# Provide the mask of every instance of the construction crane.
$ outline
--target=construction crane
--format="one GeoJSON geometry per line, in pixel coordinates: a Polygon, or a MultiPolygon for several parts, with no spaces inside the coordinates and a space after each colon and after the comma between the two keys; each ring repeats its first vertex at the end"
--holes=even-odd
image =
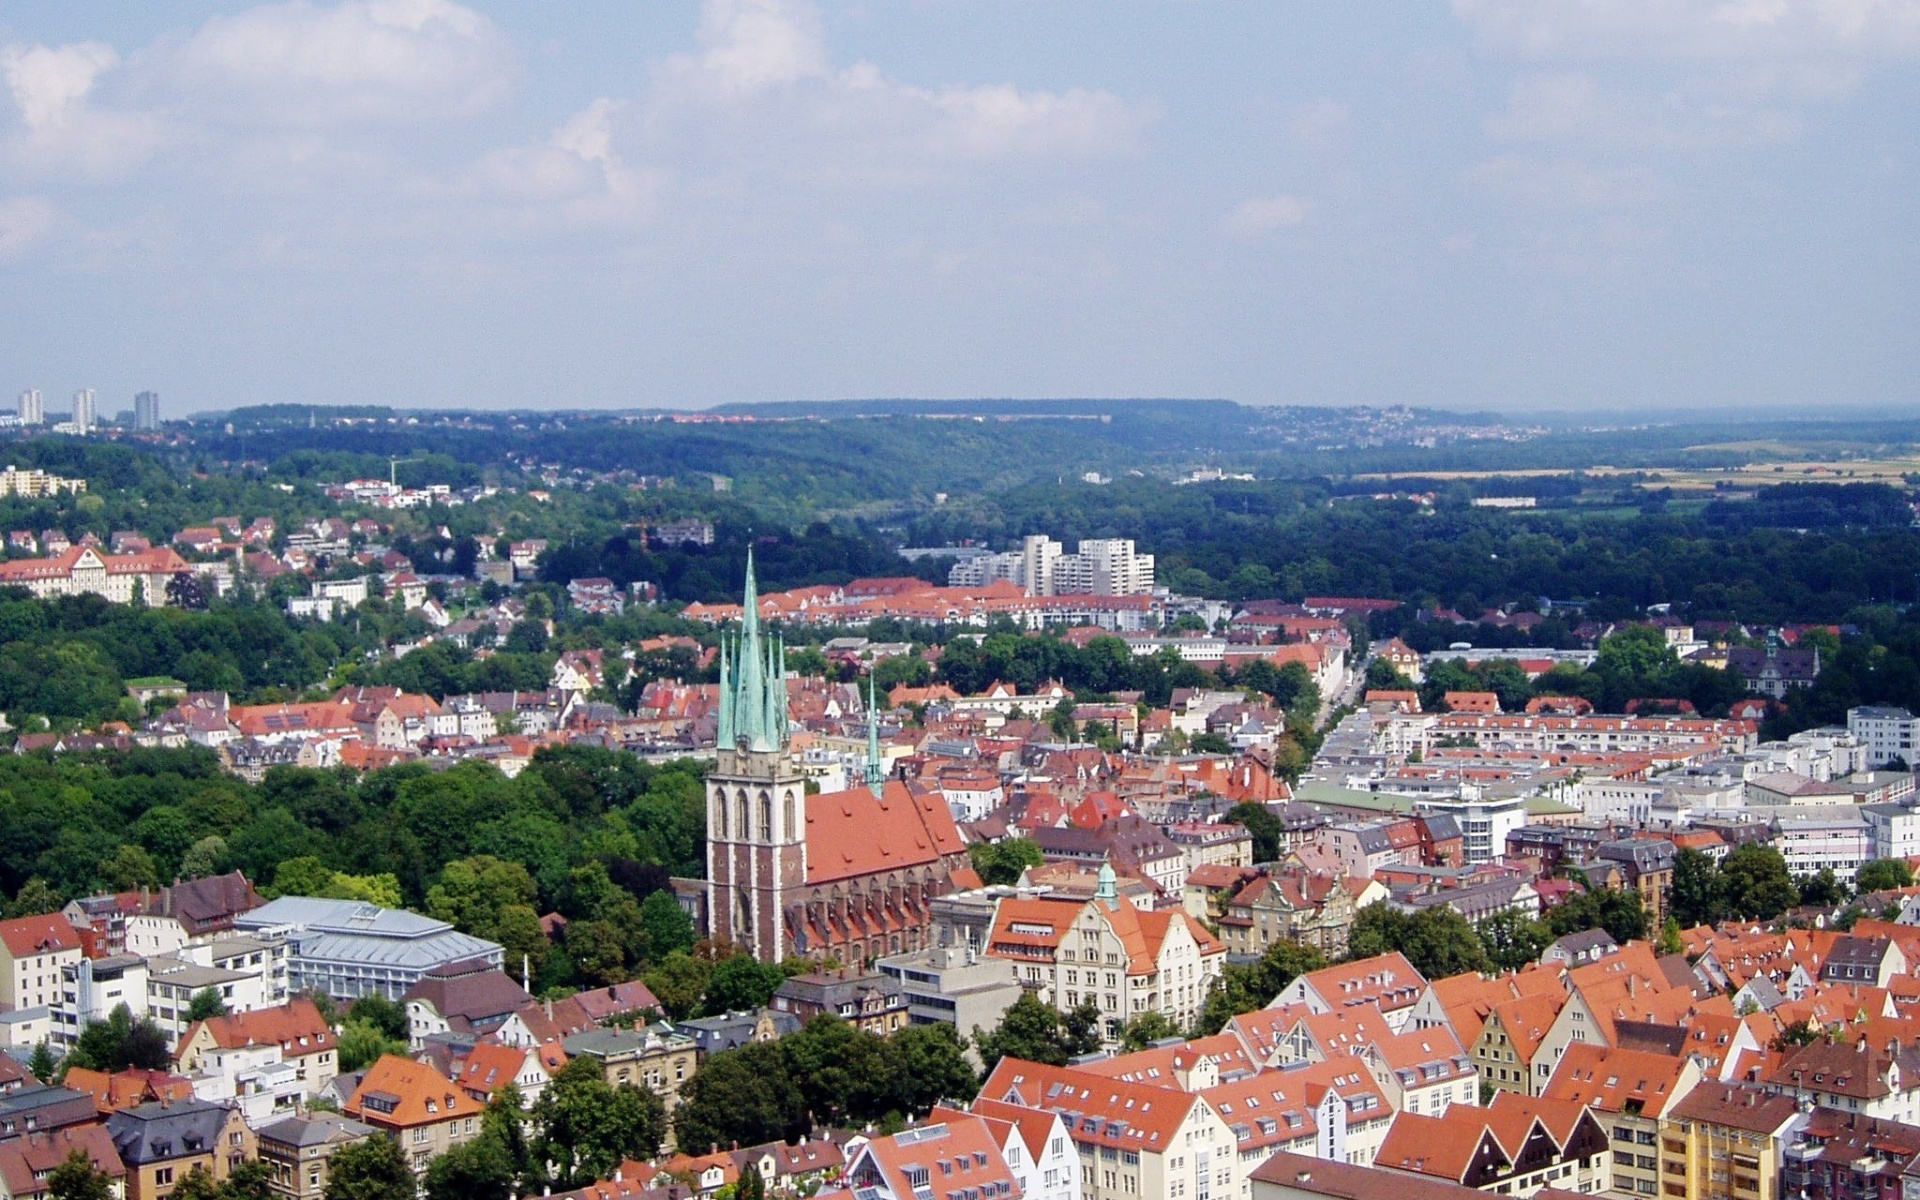
{"type": "Polygon", "coordinates": [[[396,471],[397,465],[419,460],[414,457],[396,458],[391,456],[389,460],[390,470],[390,487],[397,489],[397,475],[396,471]]]}

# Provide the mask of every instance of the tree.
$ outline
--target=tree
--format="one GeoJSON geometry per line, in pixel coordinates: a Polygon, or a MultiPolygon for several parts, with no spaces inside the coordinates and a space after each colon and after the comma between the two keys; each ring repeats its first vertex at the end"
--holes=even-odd
{"type": "Polygon", "coordinates": [[[1198,1022],[1198,1032],[1208,1036],[1220,1032],[1233,1016],[1263,1008],[1299,976],[1326,966],[1325,956],[1317,948],[1284,938],[1272,944],[1259,960],[1251,964],[1227,964],[1206,995],[1198,1022]]]}
{"type": "Polygon", "coordinates": [[[35,1045],[28,1064],[29,1072],[41,1083],[46,1084],[51,1082],[58,1068],[58,1062],[52,1052],[48,1042],[44,1038],[35,1045]]]}
{"type": "Polygon", "coordinates": [[[734,1192],[733,1200],[766,1200],[765,1180],[757,1164],[751,1162],[742,1171],[734,1192]]]}
{"type": "Polygon", "coordinates": [[[454,1147],[430,1161],[422,1181],[422,1194],[429,1200],[504,1200],[515,1192],[516,1175],[513,1162],[507,1150],[496,1137],[484,1134],[471,1141],[454,1147]]]}
{"type": "Polygon", "coordinates": [[[380,1027],[365,1021],[350,1018],[338,1029],[337,1040],[340,1069],[347,1072],[362,1070],[387,1053],[406,1055],[408,1044],[405,1039],[390,1038],[380,1027]]]}
{"type": "Polygon", "coordinates": [[[427,912],[469,934],[498,942],[505,948],[508,963],[519,964],[523,958],[544,962],[548,947],[537,909],[538,887],[524,866],[485,854],[449,862],[427,896],[427,912]]]}
{"type": "Polygon", "coordinates": [[[1270,863],[1279,860],[1281,839],[1284,833],[1284,827],[1280,819],[1265,805],[1254,801],[1245,801],[1235,805],[1226,812],[1224,820],[1243,825],[1252,837],[1254,862],[1270,863]]]}
{"type": "Polygon", "coordinates": [[[1510,909],[1490,916],[1477,923],[1476,930],[1494,967],[1500,971],[1516,970],[1538,960],[1540,955],[1553,940],[1553,934],[1547,924],[1520,911],[1510,909]]]}
{"type": "Polygon", "coordinates": [[[66,1064],[114,1073],[134,1066],[151,1070],[164,1070],[171,1064],[168,1039],[158,1026],[145,1017],[134,1019],[127,1004],[122,1003],[114,1008],[105,1022],[89,1022],[66,1057],[66,1064]]]}
{"type": "Polygon", "coordinates": [[[1802,905],[1832,909],[1844,904],[1850,893],[1847,885],[1839,880],[1831,867],[1827,867],[1812,875],[1802,877],[1797,881],[1802,905]]]}
{"type": "Polygon", "coordinates": [[[1548,911],[1545,920],[1555,938],[1592,929],[1603,929],[1621,946],[1632,940],[1645,939],[1648,931],[1646,908],[1638,892],[1624,889],[1598,888],[1577,893],[1548,911]]]}
{"type": "Polygon", "coordinates": [[[1684,953],[1685,944],[1682,938],[1680,923],[1670,914],[1662,924],[1661,934],[1656,946],[1656,953],[1663,956],[1684,953]]]}
{"type": "Polygon", "coordinates": [[[741,952],[715,965],[703,1005],[710,1015],[753,1010],[766,1006],[786,977],[778,965],[761,963],[750,955],[741,952]]]}
{"type": "Polygon", "coordinates": [[[1880,891],[1886,891],[1913,886],[1914,876],[1908,864],[1902,859],[1884,858],[1873,860],[1861,866],[1856,872],[1855,887],[1862,895],[1880,891]]]}
{"type": "Polygon", "coordinates": [[[363,1141],[339,1147],[329,1159],[329,1177],[323,1200],[398,1200],[416,1195],[416,1182],[410,1166],[396,1140],[382,1136],[374,1136],[363,1141]]]}
{"type": "Polygon", "coordinates": [[[532,1119],[539,1132],[533,1147],[535,1161],[553,1164],[553,1177],[547,1182],[556,1189],[571,1189],[609,1176],[622,1161],[651,1158],[657,1154],[668,1130],[664,1104],[652,1091],[625,1085],[616,1088],[607,1083],[597,1060],[585,1054],[573,1058],[554,1078],[534,1106],[532,1119]]]}
{"type": "Polygon", "coordinates": [[[207,1020],[214,1017],[227,1015],[228,1007],[218,989],[209,986],[197,992],[192,996],[187,1013],[187,1020],[191,1022],[207,1020]]]}
{"type": "Polygon", "coordinates": [[[1470,923],[1454,909],[1441,904],[1412,914],[1402,914],[1383,903],[1366,907],[1357,915],[1349,937],[1349,960],[1358,960],[1394,951],[1402,952],[1417,971],[1430,980],[1468,972],[1486,972],[1492,968],[1485,949],[1470,923]]]}
{"type": "Polygon", "coordinates": [[[910,1115],[926,1113],[937,1102],[962,1100],[977,1092],[979,1079],[965,1058],[966,1044],[954,1025],[943,1022],[921,1025],[910,1025],[894,1033],[887,1041],[887,1048],[895,1063],[899,1108],[910,1115]]]}
{"type": "Polygon", "coordinates": [[[1720,866],[1720,892],[1725,911],[1732,916],[1770,920],[1799,903],[1799,892],[1789,873],[1783,856],[1776,849],[1749,842],[1729,853],[1720,866]]]}
{"type": "Polygon", "coordinates": [[[217,835],[208,835],[193,842],[181,856],[179,871],[182,878],[193,879],[211,876],[219,873],[224,865],[228,851],[226,839],[217,835]]]}
{"type": "Polygon", "coordinates": [[[983,882],[989,885],[1015,885],[1026,870],[1043,864],[1044,856],[1036,842],[1027,838],[1013,837],[994,842],[978,842],[969,847],[969,859],[983,882]]]}
{"type": "Polygon", "coordinates": [[[1065,1050],[1069,1058],[1095,1053],[1101,1049],[1104,1041],[1100,1011],[1091,995],[1063,1015],[1061,1023],[1065,1050]]]}
{"type": "Polygon", "coordinates": [[[1683,928],[1714,924],[1724,915],[1719,870],[1712,858],[1696,850],[1684,848],[1677,851],[1668,900],[1669,911],[1683,928]]]}
{"type": "Polygon", "coordinates": [[[1190,739],[1189,749],[1196,754],[1232,755],[1234,751],[1232,744],[1224,735],[1211,732],[1204,732],[1195,735],[1190,739]]]}
{"type": "Polygon", "coordinates": [[[650,894],[640,908],[646,935],[649,958],[656,960],[678,951],[690,950],[696,940],[696,932],[692,918],[680,904],[671,890],[663,889],[650,894]]]}
{"type": "Polygon", "coordinates": [[[300,856],[279,863],[274,873],[270,893],[276,896],[297,896],[326,897],[336,873],[315,856],[300,856]]]}
{"type": "Polygon", "coordinates": [[[1004,1013],[1000,1024],[991,1034],[975,1027],[973,1040],[988,1072],[1002,1056],[1056,1066],[1065,1065],[1071,1056],[1063,1033],[1061,1017],[1057,1010],[1041,1001],[1034,993],[1023,991],[1020,997],[1004,1013]]]}
{"type": "Polygon", "coordinates": [[[737,1143],[744,1146],[797,1136],[807,1129],[805,1101],[788,1070],[785,1053],[776,1042],[755,1042],[712,1055],[683,1089],[683,1101],[673,1117],[677,1148],[696,1155],[737,1143]]]}
{"type": "Polygon", "coordinates": [[[159,870],[151,854],[142,846],[124,843],[109,860],[100,867],[101,878],[114,890],[124,891],[157,886],[160,881],[159,870]]]}
{"type": "Polygon", "coordinates": [[[266,1164],[258,1160],[251,1160],[233,1167],[218,1193],[220,1200],[272,1200],[272,1169],[266,1164]]]}
{"type": "Polygon", "coordinates": [[[404,1006],[378,993],[370,993],[354,1000],[347,1012],[348,1019],[373,1025],[389,1039],[406,1040],[410,1032],[410,1021],[404,1006]]]}
{"type": "Polygon", "coordinates": [[[11,903],[5,906],[4,915],[6,919],[42,915],[59,911],[64,903],[43,878],[36,876],[27,880],[11,903]]]}
{"type": "Polygon", "coordinates": [[[1121,1036],[1122,1049],[1127,1052],[1136,1052],[1148,1048],[1153,1042],[1170,1038],[1180,1038],[1184,1032],[1162,1013],[1156,1010],[1145,1012],[1129,1021],[1122,1027],[1121,1036]]]}
{"type": "Polygon", "coordinates": [[[706,992],[713,973],[713,964],[684,952],[674,952],[657,962],[643,977],[647,987],[660,1000],[670,1019],[682,1020],[693,1015],[706,992]]]}
{"type": "Polygon", "coordinates": [[[52,1170],[47,1179],[48,1193],[51,1200],[110,1200],[115,1195],[111,1177],[96,1169],[86,1151],[76,1148],[70,1152],[63,1162],[52,1170]]]}

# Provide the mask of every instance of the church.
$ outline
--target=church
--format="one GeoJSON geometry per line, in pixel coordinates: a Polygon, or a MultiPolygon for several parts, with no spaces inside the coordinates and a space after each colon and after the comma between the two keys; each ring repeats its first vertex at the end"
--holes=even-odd
{"type": "Polygon", "coordinates": [[[721,647],[717,762],[707,777],[707,933],[741,945],[762,961],[775,962],[787,957],[832,958],[849,965],[930,945],[933,898],[978,882],[944,797],[937,791],[921,792],[882,774],[876,711],[869,701],[867,766],[862,786],[809,796],[791,747],[784,645],[762,631],[753,565],[749,554],[741,632],[721,647]]]}

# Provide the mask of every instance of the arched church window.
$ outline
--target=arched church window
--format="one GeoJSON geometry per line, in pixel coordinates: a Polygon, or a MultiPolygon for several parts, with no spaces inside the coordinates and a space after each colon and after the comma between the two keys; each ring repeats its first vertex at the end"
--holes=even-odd
{"type": "Polygon", "coordinates": [[[772,799],[770,793],[763,791],[759,794],[761,828],[760,833],[761,838],[765,840],[773,840],[776,836],[774,828],[772,799]]]}
{"type": "Polygon", "coordinates": [[[784,793],[783,812],[785,836],[789,839],[797,839],[800,834],[800,828],[796,818],[796,800],[794,792],[790,789],[784,793]]]}
{"type": "Polygon", "coordinates": [[[735,804],[736,826],[733,836],[737,840],[751,840],[749,800],[745,790],[739,790],[736,794],[735,804]]]}

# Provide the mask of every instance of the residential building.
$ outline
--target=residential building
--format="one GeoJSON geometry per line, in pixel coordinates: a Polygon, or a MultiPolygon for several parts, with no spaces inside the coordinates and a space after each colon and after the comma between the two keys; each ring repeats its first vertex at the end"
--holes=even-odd
{"type": "Polygon", "coordinates": [[[238,1073],[256,1064],[248,1056],[257,1056],[257,1064],[288,1064],[292,1076],[305,1094],[318,1095],[339,1071],[335,1033],[311,999],[301,995],[278,1007],[211,1018],[192,1023],[177,1043],[174,1053],[175,1068],[192,1077],[218,1076],[227,1082],[220,1090],[229,1095],[239,1094],[238,1073]]]}
{"type": "Polygon", "coordinates": [[[1664,921],[1677,851],[1674,843],[1660,838],[1630,838],[1602,843],[1596,850],[1597,859],[1619,864],[1625,873],[1628,885],[1638,892],[1647,910],[1649,928],[1658,929],[1664,921]]]}
{"type": "Polygon", "coordinates": [[[1548,1187],[1580,1195],[1609,1190],[1611,1178],[1607,1133],[1595,1115],[1580,1104],[1499,1091],[1489,1107],[1454,1106],[1438,1117],[1400,1112],[1373,1165],[1512,1196],[1531,1197],[1548,1187]]]}
{"type": "Polygon", "coordinates": [[[884,1036],[904,1027],[908,1022],[908,997],[898,981],[884,972],[866,972],[847,967],[836,971],[807,973],[786,979],[775,992],[770,1002],[773,1009],[794,1014],[803,1025],[816,1016],[829,1013],[867,1032],[884,1036]]]}
{"type": "Polygon", "coordinates": [[[160,426],[160,397],[156,391],[144,390],[135,395],[134,430],[141,432],[157,431],[160,426]]]}
{"type": "Polygon", "coordinates": [[[257,1132],[258,1158],[271,1169],[270,1187],[277,1200],[324,1200],[331,1156],[343,1147],[360,1143],[376,1133],[372,1126],[333,1113],[316,1112],[309,1115],[290,1117],[264,1125],[257,1132]]]}
{"type": "Polygon", "coordinates": [[[1661,1118],[1703,1080],[1702,1068],[1693,1056],[1667,1055],[1638,1050],[1606,1047],[1585,1042],[1570,1045],[1542,1095],[1549,1100],[1580,1103],[1599,1115],[1609,1134],[1613,1193],[1621,1197],[1659,1195],[1658,1135],[1661,1118]]]}
{"type": "Polygon", "coordinates": [[[157,1200],[170,1194],[177,1183],[197,1167],[206,1169],[216,1182],[224,1182],[234,1168],[255,1157],[256,1140],[238,1108],[197,1100],[181,1102],[149,1103],[116,1112],[107,1117],[106,1128],[127,1171],[127,1200],[157,1200]]]}
{"type": "Polygon", "coordinates": [[[1271,1009],[1292,1005],[1305,1005],[1309,1012],[1326,1013],[1370,1003],[1377,1005],[1390,1029],[1397,1033],[1405,1027],[1414,1007],[1429,985],[1402,953],[1395,951],[1379,956],[1325,968],[1296,977],[1267,1007],[1271,1009]]]}
{"type": "Polygon", "coordinates": [[[697,1048],[703,1056],[754,1042],[774,1041],[801,1028],[800,1022],[792,1014],[777,1012],[769,1007],[756,1010],[723,1014],[712,1017],[688,1019],[676,1023],[677,1030],[694,1038],[697,1048]]]}
{"type": "Polygon", "coordinates": [[[1250,1200],[1484,1200],[1484,1192],[1461,1184],[1430,1176],[1411,1176],[1403,1173],[1340,1162],[1294,1152],[1279,1152],[1271,1156],[1249,1175],[1250,1200]]]}
{"type": "Polygon", "coordinates": [[[50,1008],[62,999],[62,974],[67,967],[76,965],[83,956],[80,934],[62,914],[50,914],[0,921],[0,999],[13,1009],[50,1008]]]}
{"type": "Polygon", "coordinates": [[[1024,1200],[1019,1179],[1006,1160],[1001,1143],[985,1119],[961,1111],[941,1110],[927,1123],[892,1134],[873,1137],[854,1150],[844,1172],[843,1184],[868,1200],[928,1200],[932,1195],[976,1196],[983,1200],[1024,1200]]]}
{"type": "Polygon", "coordinates": [[[661,1098],[669,1113],[678,1107],[685,1084],[691,1079],[698,1065],[698,1045],[693,1037],[663,1022],[635,1029],[590,1029],[566,1038],[562,1044],[569,1058],[588,1057],[599,1062],[606,1080],[612,1086],[632,1085],[646,1088],[661,1098]]]}
{"type": "Polygon", "coordinates": [[[1148,1011],[1159,1012],[1181,1027],[1193,1024],[1210,985],[1224,967],[1225,946],[1182,909],[1142,910],[1117,893],[1117,877],[1110,865],[1104,865],[1092,901],[1011,897],[1000,899],[987,940],[986,954],[1013,961],[1019,981],[1065,1012],[1088,999],[1103,1015],[1103,1031],[1109,1044],[1117,1043],[1122,1025],[1148,1011]]]}
{"type": "Polygon", "coordinates": [[[498,967],[479,959],[441,964],[428,970],[401,998],[408,1015],[410,1047],[417,1052],[429,1037],[447,1033],[476,1036],[495,1032],[533,999],[528,992],[498,967]]]}
{"type": "Polygon", "coordinates": [[[1248,881],[1224,903],[1217,925],[1230,955],[1258,958],[1277,941],[1290,940],[1318,948],[1330,961],[1345,957],[1357,902],[1344,874],[1285,867],[1248,881]]]}
{"type": "Polygon", "coordinates": [[[229,1013],[241,1013],[269,1009],[285,1004],[295,989],[290,989],[289,945],[286,939],[269,932],[262,936],[231,935],[187,944],[174,953],[147,959],[148,1014],[173,1041],[184,1035],[190,1022],[189,1011],[193,997],[204,991],[217,992],[229,1013]]]}
{"type": "Polygon", "coordinates": [[[1783,1200],[1780,1185],[1786,1149],[1807,1120],[1791,1096],[1771,1094],[1757,1085],[1708,1083],[1695,1087],[1689,1095],[1671,1107],[1659,1123],[1660,1196],[1665,1197],[1746,1200],[1783,1200]]]}
{"type": "Polygon", "coordinates": [[[1871,838],[1870,852],[1873,858],[1895,858],[1904,860],[1920,856],[1920,810],[1905,803],[1870,803],[1860,806],[1860,814],[1865,818],[1871,838]]]}
{"type": "Polygon", "coordinates": [[[1920,722],[1907,709],[1879,706],[1861,706],[1849,710],[1847,716],[1847,731],[1867,747],[1867,767],[1877,769],[1897,760],[1911,768],[1915,763],[1916,745],[1920,745],[1920,722]]]}
{"type": "MultiPolygon", "coordinates": [[[[967,1108],[969,1113],[986,1121],[1000,1141],[1002,1155],[1019,1185],[1021,1200],[1081,1200],[1081,1164],[1063,1118],[1057,1113],[980,1098],[967,1108]]],[[[929,1119],[940,1116],[946,1110],[936,1109],[929,1119]]]]}
{"type": "Polygon", "coordinates": [[[1801,1103],[1832,1108],[1911,1125],[1920,1123],[1920,1046],[1897,1042],[1875,1043],[1866,1034],[1842,1035],[1832,1040],[1819,1038],[1795,1050],[1766,1077],[1765,1088],[1771,1094],[1787,1096],[1801,1103]]]}
{"type": "Polygon", "coordinates": [[[485,1105],[428,1064],[388,1054],[371,1065],[341,1112],[396,1140],[417,1174],[423,1173],[431,1159],[477,1137],[485,1105]]]}
{"type": "Polygon", "coordinates": [[[107,1177],[109,1195],[119,1200],[126,1196],[127,1169],[105,1127],[100,1125],[76,1125],[51,1132],[34,1132],[0,1141],[0,1189],[12,1200],[47,1200],[51,1196],[50,1175],[74,1153],[87,1157],[94,1169],[107,1177]]]}
{"type": "Polygon", "coordinates": [[[90,434],[98,424],[97,397],[94,389],[81,389],[74,392],[69,424],[73,433],[82,436],[90,434]]]}
{"type": "Polygon", "coordinates": [[[114,955],[95,959],[82,957],[60,968],[61,992],[51,1006],[52,1042],[59,1047],[72,1047],[86,1025],[107,1020],[115,1008],[124,1003],[134,1018],[147,1017],[149,1003],[147,963],[144,959],[131,955],[114,955]]]}
{"type": "Polygon", "coordinates": [[[455,931],[449,923],[401,910],[387,909],[362,902],[301,897],[283,897],[236,917],[236,926],[242,930],[284,933],[290,946],[288,986],[292,993],[320,989],[337,999],[348,1000],[373,993],[398,1001],[431,970],[444,964],[479,958],[495,968],[503,965],[504,951],[498,944],[455,931]]]}
{"type": "Polygon", "coordinates": [[[1859,806],[1849,802],[1842,805],[1778,809],[1771,817],[1772,845],[1785,858],[1789,872],[1797,876],[1811,875],[1830,869],[1841,882],[1850,883],[1859,867],[1873,858],[1874,837],[1867,818],[1859,806]]]}
{"type": "Polygon", "coordinates": [[[22,426],[37,426],[45,423],[45,416],[43,394],[37,389],[25,389],[19,393],[17,401],[17,410],[19,422],[22,426]]]}
{"type": "Polygon", "coordinates": [[[1920,1166],[1920,1128],[1830,1108],[1815,1108],[1786,1149],[1782,1180],[1782,1195],[1855,1200],[1902,1200],[1914,1189],[1920,1166]]]}
{"type": "Polygon", "coordinates": [[[1196,1094],[1003,1057],[981,1088],[980,1099],[1059,1114],[1078,1155],[1083,1200],[1217,1200],[1239,1196],[1245,1176],[1233,1132],[1215,1109],[1196,1094]]]}

